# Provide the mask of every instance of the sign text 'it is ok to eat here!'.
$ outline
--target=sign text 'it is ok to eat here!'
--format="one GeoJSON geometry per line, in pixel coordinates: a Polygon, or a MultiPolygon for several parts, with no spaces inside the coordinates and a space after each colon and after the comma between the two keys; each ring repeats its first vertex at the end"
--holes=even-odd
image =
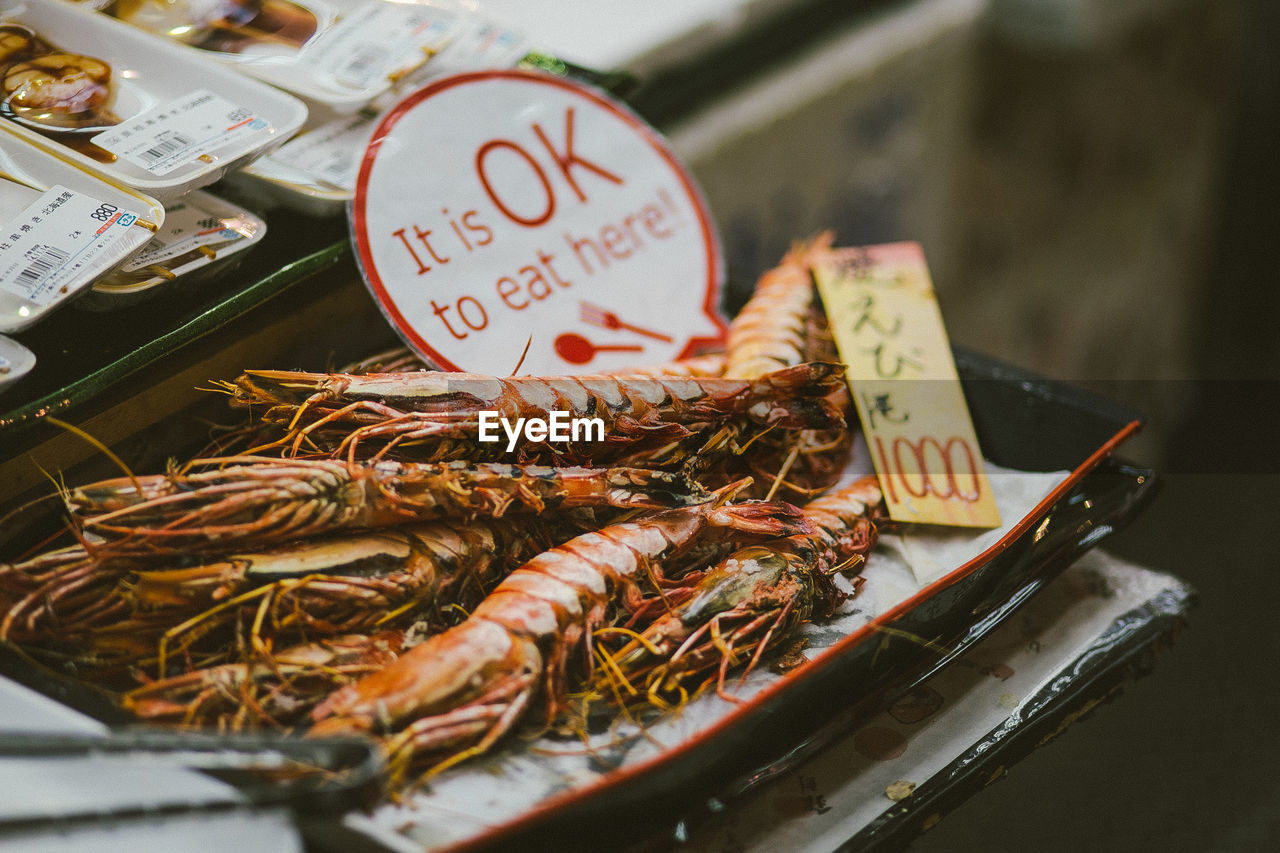
{"type": "Polygon", "coordinates": [[[438,365],[505,374],[532,338],[524,369],[543,372],[593,371],[676,358],[723,333],[715,308],[720,270],[718,250],[700,195],[656,133],[601,95],[558,79],[518,72],[492,72],[447,79],[418,93],[385,119],[362,166],[353,216],[362,267],[384,311],[410,343],[438,365]],[[427,145],[415,136],[453,116],[445,145],[427,145]],[[476,119],[464,123],[460,111],[476,119]]]}

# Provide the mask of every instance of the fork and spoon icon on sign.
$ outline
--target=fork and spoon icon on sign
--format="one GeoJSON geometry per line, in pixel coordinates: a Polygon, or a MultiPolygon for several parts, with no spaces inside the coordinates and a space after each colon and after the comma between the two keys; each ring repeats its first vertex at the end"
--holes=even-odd
{"type": "MultiPolygon", "coordinates": [[[[555,339],[554,346],[558,355],[570,364],[581,365],[589,363],[599,352],[641,352],[645,348],[639,344],[598,344],[575,332],[564,332],[555,339]]],[[[627,331],[667,343],[674,341],[671,336],[626,322],[611,310],[585,302],[580,302],[580,319],[585,323],[613,331],[627,331]]]]}

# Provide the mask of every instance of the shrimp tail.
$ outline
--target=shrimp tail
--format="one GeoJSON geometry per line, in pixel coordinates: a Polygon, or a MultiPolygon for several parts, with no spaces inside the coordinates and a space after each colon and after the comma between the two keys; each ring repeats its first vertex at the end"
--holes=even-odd
{"type": "Polygon", "coordinates": [[[813,533],[813,526],[801,510],[786,502],[765,502],[761,501],[730,505],[729,501],[752,485],[752,477],[746,477],[726,485],[710,493],[715,503],[707,517],[708,525],[711,529],[719,528],[739,536],[760,536],[773,538],[813,533]]]}
{"type": "Polygon", "coordinates": [[[782,502],[754,502],[745,504],[720,507],[711,511],[708,519],[710,526],[730,530],[737,536],[754,536],[774,538],[813,533],[812,525],[800,509],[782,502]]]}

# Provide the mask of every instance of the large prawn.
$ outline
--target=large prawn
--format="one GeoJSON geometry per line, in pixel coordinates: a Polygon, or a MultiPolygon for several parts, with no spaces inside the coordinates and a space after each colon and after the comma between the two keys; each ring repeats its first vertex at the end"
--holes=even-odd
{"type": "MultiPolygon", "coordinates": [[[[702,378],[720,377],[724,373],[725,353],[710,353],[684,359],[612,371],[609,375],[622,376],[656,376],[702,378]]],[[[347,364],[338,370],[338,374],[365,374],[416,372],[432,371],[431,367],[407,347],[396,347],[347,364]]]]}
{"type": "Polygon", "coordinates": [[[502,581],[463,623],[416,646],[392,665],[335,693],[313,712],[313,735],[355,732],[393,735],[387,745],[394,764],[403,770],[413,756],[424,753],[447,756],[434,768],[438,770],[486,750],[522,717],[540,688],[550,722],[565,700],[570,659],[578,651],[590,672],[594,631],[608,621],[612,608],[629,596],[637,595],[647,578],[713,530],[730,537],[789,535],[808,528],[795,509],[780,504],[708,505],[671,510],[585,534],[534,558],[502,581]]]}
{"type": "Polygon", "coordinates": [[[128,573],[111,592],[128,600],[132,609],[123,632],[103,627],[87,636],[88,649],[108,660],[134,655],[140,664],[155,659],[157,673],[163,677],[175,652],[190,662],[194,650],[203,667],[218,663],[240,646],[263,650],[297,638],[330,636],[418,624],[437,631],[454,623],[502,577],[527,558],[569,537],[572,523],[531,517],[518,522],[507,519],[478,519],[461,526],[445,522],[417,523],[398,528],[316,538],[256,553],[231,554],[187,568],[146,568],[128,573]],[[228,639],[234,628],[238,641],[233,648],[228,639]]]}
{"type": "Polygon", "coordinates": [[[326,696],[342,686],[392,663],[402,651],[406,633],[399,630],[382,630],[372,634],[345,634],[304,642],[276,651],[254,655],[248,660],[208,666],[152,682],[125,693],[121,704],[140,718],[152,722],[216,728],[235,731],[261,727],[279,728],[299,722],[326,696]]]}
{"type": "Polygon", "coordinates": [[[842,428],[844,416],[822,399],[841,384],[838,364],[800,364],[751,379],[698,378],[662,375],[535,377],[496,377],[462,373],[418,372],[395,374],[321,374],[252,370],[224,388],[232,393],[232,404],[262,409],[262,420],[281,425],[293,452],[312,447],[327,453],[352,453],[361,442],[380,441],[424,459],[483,458],[503,453],[503,445],[478,443],[481,411],[515,423],[522,418],[548,419],[554,411],[569,417],[600,419],[605,441],[569,443],[523,442],[519,447],[520,459],[579,464],[628,461],[628,454],[735,424],[744,429],[842,428]]]}
{"type": "Polygon", "coordinates": [[[682,474],[631,468],[589,469],[458,462],[434,463],[366,462],[243,456],[195,460],[171,474],[113,479],[71,490],[66,497],[89,550],[98,558],[169,553],[180,550],[222,553],[342,530],[383,527],[436,518],[501,517],[510,512],[540,512],[547,507],[667,508],[704,502],[711,496],[682,474]]]}
{"type": "MultiPolygon", "coordinates": [[[[831,252],[832,235],[828,232],[793,247],[778,266],[761,276],[753,295],[729,327],[725,376],[749,379],[810,361],[832,362],[839,359],[813,284],[812,266],[831,252]]],[[[768,489],[767,495],[800,502],[811,499],[836,483],[848,457],[853,434],[850,429],[817,427],[784,433],[771,432],[753,445],[751,454],[745,455],[746,471],[756,479],[758,489],[768,489]]],[[[825,402],[844,415],[852,411],[848,388],[843,381],[832,385],[825,402]]]]}
{"type": "Polygon", "coordinates": [[[245,608],[266,607],[267,621],[277,629],[326,634],[362,631],[389,623],[400,612],[442,623],[442,611],[473,606],[508,569],[563,538],[568,525],[535,518],[515,522],[508,519],[476,519],[464,526],[445,522],[427,522],[374,531],[334,535],[290,544],[263,552],[231,554],[187,568],[146,568],[130,573],[121,584],[135,611],[152,612],[169,608],[178,613],[195,611],[197,615],[182,621],[187,627],[228,621],[245,608]]]}
{"type": "Polygon", "coordinates": [[[600,655],[606,665],[599,667],[590,697],[633,709],[651,706],[664,710],[713,685],[720,696],[733,699],[723,688],[728,670],[746,661],[744,677],[769,650],[788,640],[802,622],[830,617],[847,596],[834,584],[834,573],[857,574],[877,539],[876,518],[883,514],[882,497],[875,478],[865,478],[847,488],[814,501],[802,510],[810,528],[785,538],[742,548],[703,574],[683,600],[619,648],[609,649],[603,641],[600,655]]]}

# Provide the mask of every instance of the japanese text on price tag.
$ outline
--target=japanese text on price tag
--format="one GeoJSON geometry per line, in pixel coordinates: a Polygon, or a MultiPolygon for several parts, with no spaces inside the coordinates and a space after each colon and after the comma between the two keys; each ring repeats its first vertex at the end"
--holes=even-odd
{"type": "Polygon", "coordinates": [[[152,109],[95,136],[90,140],[96,145],[156,176],[163,176],[214,153],[225,159],[233,159],[258,146],[262,134],[271,132],[271,125],[253,112],[207,90],[202,89],[152,109]]]}
{"type": "Polygon", "coordinates": [[[333,120],[307,132],[286,143],[271,156],[273,160],[304,172],[309,176],[343,190],[354,191],[361,156],[374,128],[374,119],[363,113],[333,120]]]}
{"type": "Polygon", "coordinates": [[[167,207],[163,229],[152,238],[141,250],[120,266],[123,271],[135,271],[150,266],[164,263],[205,246],[230,243],[245,239],[245,235],[235,229],[236,220],[225,220],[182,200],[167,207]]]}
{"type": "Polygon", "coordinates": [[[87,272],[92,264],[124,237],[137,218],[136,214],[61,186],[54,186],[11,221],[0,235],[0,290],[10,292],[44,308],[91,282],[87,272]]]}
{"type": "Polygon", "coordinates": [[[979,527],[998,527],[1000,519],[958,376],[921,248],[912,242],[835,251],[815,267],[815,277],[841,357],[848,366],[849,383],[892,519],[900,521],[979,527]]]}
{"type": "Polygon", "coordinates": [[[400,74],[426,61],[444,45],[461,26],[461,18],[457,14],[431,5],[411,3],[368,3],[356,13],[343,17],[337,25],[308,45],[302,55],[302,61],[320,73],[328,74],[342,84],[356,88],[366,88],[389,82],[389,77],[400,74]]]}

